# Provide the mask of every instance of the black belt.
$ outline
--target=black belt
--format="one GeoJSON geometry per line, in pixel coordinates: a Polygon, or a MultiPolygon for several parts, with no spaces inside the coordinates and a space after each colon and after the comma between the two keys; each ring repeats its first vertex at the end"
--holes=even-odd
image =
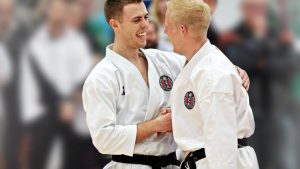
{"type": "MultiPolygon", "coordinates": [[[[196,150],[198,151],[190,152],[185,159],[181,164],[180,169],[196,169],[196,162],[200,160],[205,158],[206,157],[205,150],[203,147],[202,149],[196,150]]],[[[240,148],[248,146],[248,139],[246,138],[242,139],[238,139],[238,148],[240,148]]]]}
{"type": "Polygon", "coordinates": [[[151,169],[160,169],[169,165],[174,165],[179,166],[180,164],[180,163],[176,158],[176,153],[174,152],[165,156],[161,156],[135,155],[131,156],[133,157],[122,155],[113,155],[112,157],[112,161],[123,163],[132,164],[148,165],[149,166],[153,168],[151,169]]]}

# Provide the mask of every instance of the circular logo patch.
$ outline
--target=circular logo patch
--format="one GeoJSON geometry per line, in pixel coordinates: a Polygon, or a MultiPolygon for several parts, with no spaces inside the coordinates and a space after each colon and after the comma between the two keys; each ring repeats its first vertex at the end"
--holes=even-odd
{"type": "Polygon", "coordinates": [[[184,99],[184,104],[186,108],[190,110],[194,108],[195,104],[195,97],[193,92],[191,91],[190,91],[186,93],[184,99]]]}
{"type": "Polygon", "coordinates": [[[173,80],[169,77],[165,75],[164,75],[160,77],[159,81],[161,88],[165,91],[171,91],[171,90],[173,86],[173,80]]]}

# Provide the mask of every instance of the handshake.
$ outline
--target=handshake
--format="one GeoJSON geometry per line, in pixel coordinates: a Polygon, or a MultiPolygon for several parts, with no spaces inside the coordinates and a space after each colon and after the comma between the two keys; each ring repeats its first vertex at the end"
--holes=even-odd
{"type": "Polygon", "coordinates": [[[157,132],[159,135],[164,133],[168,133],[172,132],[172,115],[171,108],[161,108],[160,111],[159,116],[155,119],[156,123],[155,127],[156,127],[158,132],[157,132]]]}

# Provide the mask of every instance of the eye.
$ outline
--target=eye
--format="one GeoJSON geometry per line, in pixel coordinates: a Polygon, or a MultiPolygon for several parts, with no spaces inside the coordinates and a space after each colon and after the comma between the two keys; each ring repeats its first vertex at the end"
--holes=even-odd
{"type": "Polygon", "coordinates": [[[141,19],[137,19],[133,20],[134,23],[138,23],[140,20],[141,19]]]}

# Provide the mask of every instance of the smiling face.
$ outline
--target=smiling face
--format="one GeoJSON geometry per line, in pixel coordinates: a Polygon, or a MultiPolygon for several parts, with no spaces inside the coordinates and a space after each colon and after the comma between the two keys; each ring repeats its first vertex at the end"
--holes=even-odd
{"type": "Polygon", "coordinates": [[[132,3],[124,6],[122,14],[119,19],[111,19],[110,23],[115,32],[116,36],[116,40],[122,42],[128,48],[136,49],[140,48],[144,48],[146,45],[146,31],[147,33],[149,23],[148,18],[148,13],[146,7],[143,2],[139,3],[132,3]]]}

